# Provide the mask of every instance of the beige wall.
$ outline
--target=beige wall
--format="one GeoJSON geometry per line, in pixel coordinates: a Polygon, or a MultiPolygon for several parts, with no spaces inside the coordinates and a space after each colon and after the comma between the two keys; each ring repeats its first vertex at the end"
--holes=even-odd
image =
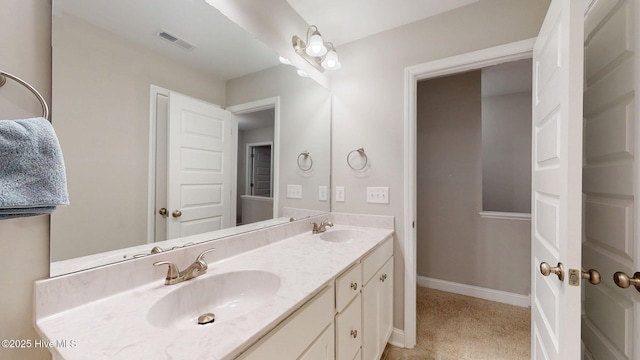
{"type": "Polygon", "coordinates": [[[531,213],[531,102],[532,96],[530,91],[486,97],[482,97],[482,156],[483,178],[482,182],[483,202],[483,210],[488,211],[531,213]]]}
{"type": "Polygon", "coordinates": [[[69,15],[55,15],[53,19],[53,117],[65,157],[71,205],[52,215],[51,234],[51,258],[55,261],[144,244],[147,238],[150,85],[155,85],[223,106],[225,101],[225,83],[212,76],[177,63],[109,32],[69,15]]]}
{"type": "Polygon", "coordinates": [[[529,295],[530,283],[528,260],[530,256],[530,221],[481,218],[483,177],[482,172],[482,116],[485,105],[481,93],[481,77],[480,70],[419,82],[417,94],[417,154],[417,271],[420,276],[525,295],[529,295]]]}
{"type": "MultiPolygon", "coordinates": [[[[29,218],[0,221],[0,282],[2,289],[0,299],[0,339],[9,339],[34,340],[39,338],[32,324],[33,281],[48,277],[49,271],[49,215],[29,218]]],[[[50,45],[51,7],[50,2],[39,0],[3,0],[0,16],[0,69],[22,78],[32,84],[50,102],[51,96],[50,57],[50,45]]],[[[5,119],[24,118],[42,115],[42,111],[38,102],[29,91],[9,80],[0,90],[0,118],[5,119]]],[[[42,349],[8,349],[0,348],[0,358],[28,360],[49,358],[49,351],[42,349]]]]}
{"type": "Polygon", "coordinates": [[[411,219],[404,219],[403,181],[404,69],[409,66],[533,37],[537,35],[548,6],[549,0],[514,1],[510,0],[483,0],[462,8],[357,41],[336,47],[344,67],[331,75],[333,97],[332,114],[332,184],[345,186],[346,202],[332,202],[332,211],[389,215],[395,216],[396,224],[395,251],[397,255],[395,265],[394,327],[404,329],[404,250],[401,246],[404,240],[403,224],[411,219]],[[364,147],[368,154],[371,167],[366,173],[354,173],[347,166],[345,159],[348,152],[360,146],[364,147]],[[390,205],[367,204],[365,200],[366,186],[390,186],[390,205]]]}

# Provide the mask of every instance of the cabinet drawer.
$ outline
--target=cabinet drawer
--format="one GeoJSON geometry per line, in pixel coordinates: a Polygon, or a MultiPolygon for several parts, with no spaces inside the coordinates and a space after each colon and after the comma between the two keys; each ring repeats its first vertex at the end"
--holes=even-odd
{"type": "Polygon", "coordinates": [[[361,296],[359,293],[352,302],[348,305],[344,311],[336,316],[336,336],[335,340],[336,352],[336,360],[352,360],[360,350],[362,343],[362,307],[361,296]]]}
{"type": "Polygon", "coordinates": [[[362,261],[362,275],[363,273],[362,283],[365,284],[369,281],[393,254],[393,238],[391,237],[384,241],[382,245],[377,248],[362,261]]]}
{"type": "Polygon", "coordinates": [[[341,312],[348,303],[360,292],[362,285],[361,281],[362,277],[362,265],[359,263],[352,267],[336,279],[336,311],[341,312]]]}
{"type": "Polygon", "coordinates": [[[238,358],[245,360],[296,359],[304,352],[325,329],[331,322],[335,313],[334,308],[334,291],[333,287],[328,287],[304,305],[281,323],[274,329],[252,346],[238,358]]]}

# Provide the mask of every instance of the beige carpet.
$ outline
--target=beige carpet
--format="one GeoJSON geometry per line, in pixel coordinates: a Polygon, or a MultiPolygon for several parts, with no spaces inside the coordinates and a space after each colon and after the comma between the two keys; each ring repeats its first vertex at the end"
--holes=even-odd
{"type": "Polygon", "coordinates": [[[417,347],[410,350],[389,346],[382,358],[387,360],[410,359],[434,360],[488,359],[495,360],[503,359],[514,360],[530,358],[530,308],[525,308],[419,287],[417,291],[417,347]]]}

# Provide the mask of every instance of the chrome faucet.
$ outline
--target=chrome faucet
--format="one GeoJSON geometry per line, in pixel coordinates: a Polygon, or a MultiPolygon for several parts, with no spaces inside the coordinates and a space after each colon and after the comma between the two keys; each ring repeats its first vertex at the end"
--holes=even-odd
{"type": "Polygon", "coordinates": [[[206,273],[208,265],[203,258],[205,254],[217,250],[214,248],[203,251],[198,256],[195,261],[184,270],[180,272],[178,266],[171,262],[167,261],[161,261],[153,263],[154,266],[168,265],[168,271],[165,280],[165,285],[172,285],[186,281],[206,273]]]}
{"type": "Polygon", "coordinates": [[[321,233],[325,232],[327,226],[332,227],[333,223],[327,219],[325,219],[321,221],[320,225],[319,225],[315,222],[311,222],[313,225],[312,233],[314,234],[321,233]]]}

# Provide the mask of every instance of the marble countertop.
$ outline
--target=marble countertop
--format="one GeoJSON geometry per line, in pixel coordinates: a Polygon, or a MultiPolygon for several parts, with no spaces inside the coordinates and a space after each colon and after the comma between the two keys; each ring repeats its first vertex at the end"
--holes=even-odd
{"type": "Polygon", "coordinates": [[[36,326],[47,342],[66,342],[67,346],[52,347],[53,354],[68,360],[77,359],[232,359],[265,334],[326,286],[338,275],[393,234],[393,230],[343,225],[336,225],[326,232],[342,229],[356,229],[369,233],[371,237],[361,240],[339,243],[322,241],[317,234],[305,233],[216,262],[210,263],[207,273],[189,281],[169,286],[164,285],[164,278],[159,278],[151,283],[36,320],[36,326]],[[220,274],[241,270],[260,270],[270,272],[280,277],[280,287],[276,294],[255,310],[228,321],[190,329],[168,329],[152,326],[147,319],[147,313],[153,304],[164,296],[180,287],[220,274]]]}

